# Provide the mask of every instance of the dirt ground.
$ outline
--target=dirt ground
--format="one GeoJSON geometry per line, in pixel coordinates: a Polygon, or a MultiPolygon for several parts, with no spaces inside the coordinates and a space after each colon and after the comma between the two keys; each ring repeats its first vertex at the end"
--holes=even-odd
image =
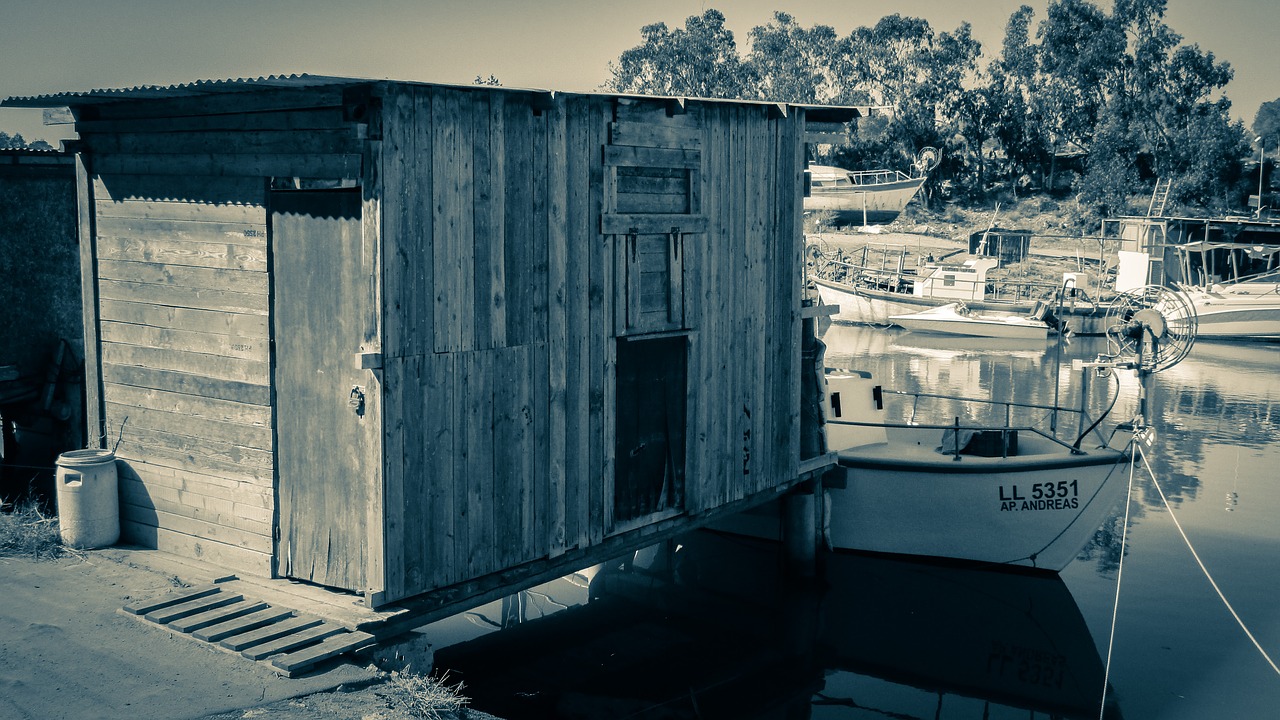
{"type": "MultiPolygon", "coordinates": [[[[54,560],[0,557],[0,719],[87,719],[268,718],[272,720],[335,719],[398,720],[415,716],[396,707],[394,686],[365,659],[336,663],[299,678],[287,679],[256,663],[119,612],[129,602],[161,596],[188,579],[131,562],[129,551],[112,549],[54,560]]],[[[485,718],[482,713],[470,712],[466,717],[485,718]]]]}

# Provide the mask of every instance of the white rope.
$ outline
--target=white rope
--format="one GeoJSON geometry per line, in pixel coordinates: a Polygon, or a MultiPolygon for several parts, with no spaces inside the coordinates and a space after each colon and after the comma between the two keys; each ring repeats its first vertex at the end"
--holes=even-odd
{"type": "Polygon", "coordinates": [[[1280,669],[1260,644],[1234,609],[1208,571],[1173,512],[1172,508],[1159,485],[1145,455],[1139,448],[1143,462],[1176,528],[1205,576],[1227,609],[1246,635],[1273,670],[1280,676],[1280,669]]]}
{"type": "Polygon", "coordinates": [[[1116,586],[1108,643],[1099,713],[1099,720],[1103,720],[1106,704],[1106,698],[1114,644],[1114,639],[1117,622],[1120,593],[1129,517],[1129,512],[1132,494],[1135,464],[1132,460],[1132,452],[1141,452],[1135,437],[1130,442],[1130,468],[1119,557],[1116,586]]]}

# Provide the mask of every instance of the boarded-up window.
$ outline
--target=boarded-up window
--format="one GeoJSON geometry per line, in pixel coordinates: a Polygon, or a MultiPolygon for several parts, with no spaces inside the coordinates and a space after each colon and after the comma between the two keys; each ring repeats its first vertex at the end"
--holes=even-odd
{"type": "Polygon", "coordinates": [[[615,333],[620,336],[687,330],[684,313],[684,245],[705,232],[706,222],[700,207],[701,148],[697,128],[671,125],[658,115],[649,122],[619,121],[611,126],[611,144],[604,147],[604,159],[609,180],[601,231],[613,238],[616,276],[615,333]]]}

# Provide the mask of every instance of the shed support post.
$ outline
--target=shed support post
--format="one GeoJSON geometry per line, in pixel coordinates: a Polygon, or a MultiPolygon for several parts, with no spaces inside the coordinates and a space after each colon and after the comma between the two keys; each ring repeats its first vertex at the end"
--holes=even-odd
{"type": "Polygon", "coordinates": [[[786,571],[797,579],[810,580],[817,578],[819,551],[825,545],[824,532],[826,524],[824,520],[825,506],[824,493],[821,475],[798,486],[787,495],[784,501],[784,514],[782,536],[786,571]]]}

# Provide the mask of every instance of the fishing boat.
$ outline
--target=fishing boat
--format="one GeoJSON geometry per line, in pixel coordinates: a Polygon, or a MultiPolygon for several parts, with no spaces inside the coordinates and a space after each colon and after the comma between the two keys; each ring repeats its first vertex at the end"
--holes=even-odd
{"type": "Polygon", "coordinates": [[[804,199],[803,207],[806,212],[826,211],[834,214],[834,222],[838,225],[857,224],[866,226],[890,223],[897,218],[928,179],[928,174],[938,163],[940,155],[935,148],[924,148],[914,161],[911,174],[896,170],[851,170],[825,165],[810,165],[807,170],[809,193],[804,199]]]}
{"type": "Polygon", "coordinates": [[[1047,304],[1043,304],[1030,314],[1024,315],[1005,312],[999,313],[986,313],[974,312],[963,303],[956,302],[914,313],[888,317],[891,323],[915,332],[923,332],[947,335],[1035,341],[1044,341],[1047,337],[1052,323],[1055,330],[1058,325],[1056,319],[1048,311],[1047,304]]]}
{"type": "Polygon", "coordinates": [[[887,248],[880,251],[864,248],[854,256],[824,250],[819,241],[813,241],[806,247],[809,261],[807,281],[819,305],[837,306],[838,310],[830,315],[832,322],[844,324],[892,325],[891,317],[921,312],[960,300],[973,312],[984,314],[1030,315],[1036,308],[1038,298],[1062,296],[1064,310],[1072,317],[1078,331],[1083,328],[1087,318],[1098,314],[1098,305],[1089,299],[1080,286],[1081,279],[1077,273],[1065,273],[1061,285],[1040,282],[991,280],[987,274],[1000,265],[997,258],[971,254],[958,261],[927,262],[918,271],[905,267],[905,250],[898,248],[892,255],[887,248]]]}
{"type": "MultiPolygon", "coordinates": [[[[1083,548],[1127,489],[1129,452],[1116,449],[1092,425],[1073,445],[1032,427],[946,423],[888,422],[884,404],[886,395],[907,395],[883,389],[867,372],[837,371],[826,375],[827,392],[823,402],[828,446],[838,454],[838,467],[824,481],[830,498],[826,534],[833,549],[899,556],[913,556],[970,564],[1010,566],[1060,573],[1083,548]]],[[[734,516],[714,527],[725,531],[779,540],[778,508],[765,506],[734,516]]],[[[967,402],[988,402],[962,398],[947,398],[967,402]]]]}
{"type": "MultiPolygon", "coordinates": [[[[1120,294],[1109,304],[1105,320],[1111,353],[1078,366],[1085,373],[1074,443],[1030,425],[1016,426],[1010,421],[1015,411],[1057,415],[1076,412],[1053,405],[886,390],[867,372],[848,369],[827,370],[821,400],[826,447],[836,455],[836,465],[822,480],[827,501],[823,534],[833,549],[970,564],[1061,572],[1084,547],[1127,491],[1134,442],[1146,437],[1147,390],[1153,374],[1174,366],[1188,355],[1196,337],[1196,315],[1185,295],[1160,286],[1146,286],[1120,294]],[[1135,370],[1139,380],[1138,412],[1106,436],[1098,429],[1111,409],[1092,421],[1087,412],[1088,380],[1095,372],[1112,378],[1119,369],[1135,370]],[[1005,408],[1003,422],[961,421],[954,404],[933,422],[917,422],[920,400],[958,403],[968,409],[979,403],[1005,408]],[[890,422],[885,401],[888,396],[910,398],[910,415],[903,422],[890,422]]],[[[713,523],[713,529],[781,541],[781,509],[777,503],[764,505],[713,523]]]]}
{"type": "Polygon", "coordinates": [[[1199,337],[1213,339],[1280,340],[1280,268],[1275,265],[1280,253],[1280,246],[1242,246],[1230,243],[1201,241],[1175,246],[1183,258],[1183,277],[1198,277],[1199,281],[1178,284],[1196,310],[1199,337]],[[1217,267],[1224,267],[1226,278],[1220,279],[1211,271],[1217,267]]]}
{"type": "Polygon", "coordinates": [[[833,547],[888,554],[924,556],[1061,571],[1088,541],[1126,490],[1128,454],[1109,446],[1103,438],[1071,444],[1031,427],[890,423],[885,420],[882,388],[866,373],[830,373],[825,404],[829,448],[837,448],[841,477],[831,492],[830,535],[833,547]]]}

